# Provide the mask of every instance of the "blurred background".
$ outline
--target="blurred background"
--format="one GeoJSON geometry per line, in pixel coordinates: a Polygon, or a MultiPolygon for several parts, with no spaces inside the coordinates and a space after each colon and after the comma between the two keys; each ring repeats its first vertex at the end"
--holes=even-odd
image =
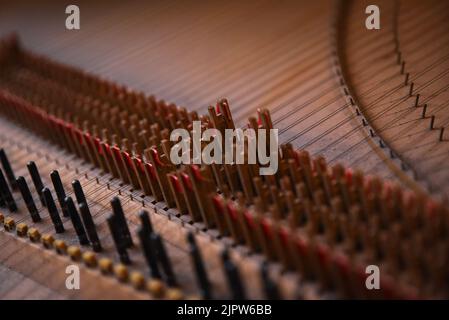
{"type": "Polygon", "coordinates": [[[381,12],[381,30],[366,30],[365,25],[367,1],[286,0],[208,1],[179,0],[157,1],[47,1],[1,1],[0,36],[16,32],[25,48],[155,96],[160,99],[203,113],[220,98],[228,97],[235,122],[243,127],[249,116],[255,116],[257,108],[269,108],[275,127],[279,129],[281,142],[288,142],[315,155],[323,155],[330,164],[340,163],[375,174],[414,189],[426,190],[447,199],[449,178],[447,132],[439,140],[440,130],[449,124],[448,104],[449,68],[449,13],[447,1],[375,1],[381,12]],[[71,3],[80,7],[81,30],[67,30],[65,9],[71,3]],[[434,129],[429,130],[430,115],[435,115],[434,129]],[[417,108],[415,104],[417,92],[421,95],[417,108]],[[410,95],[410,85],[413,81],[415,90],[410,95]],[[428,107],[423,118],[424,103],[428,107]]]}

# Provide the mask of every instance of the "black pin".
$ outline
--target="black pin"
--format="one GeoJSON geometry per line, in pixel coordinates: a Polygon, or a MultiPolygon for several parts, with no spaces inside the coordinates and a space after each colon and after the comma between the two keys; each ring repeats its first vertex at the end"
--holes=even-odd
{"type": "Polygon", "coordinates": [[[160,235],[157,234],[153,232],[150,236],[150,237],[152,244],[156,251],[158,259],[162,266],[166,279],[167,284],[171,287],[176,287],[177,283],[175,275],[169,258],[165,249],[165,247],[160,236],[160,235]]]}
{"type": "Polygon", "coordinates": [[[79,181],[78,180],[74,180],[72,181],[72,185],[76,198],[76,199],[79,205],[82,203],[87,203],[82,187],[79,181]]]}
{"type": "MultiPolygon", "coordinates": [[[[0,207],[6,207],[6,202],[4,198],[3,184],[0,183],[0,207]]],[[[0,170],[1,172],[1,168],[0,170]]]]}
{"type": "Polygon", "coordinates": [[[147,232],[143,226],[140,226],[137,231],[137,232],[141,245],[145,258],[150,269],[151,278],[160,279],[161,277],[160,271],[157,262],[157,258],[155,250],[150,240],[150,233],[147,232]]]}
{"type": "Polygon", "coordinates": [[[50,175],[60,206],[62,210],[63,214],[64,217],[68,217],[69,213],[66,207],[65,199],[66,197],[65,191],[59,174],[57,170],[53,170],[50,175]]]}
{"type": "Polygon", "coordinates": [[[81,245],[88,245],[89,241],[85,230],[79,215],[77,211],[73,201],[71,197],[66,197],[65,200],[65,205],[64,205],[70,217],[71,221],[73,225],[78,238],[81,245]]]}
{"type": "Polygon", "coordinates": [[[227,281],[231,290],[232,294],[232,298],[236,300],[245,300],[245,294],[238,270],[234,263],[230,259],[229,254],[227,250],[222,251],[222,260],[227,281]]]}
{"type": "Polygon", "coordinates": [[[20,176],[17,179],[17,184],[20,191],[22,195],[24,201],[27,207],[33,222],[37,222],[41,221],[41,218],[38,211],[30,191],[26,181],[24,177],[20,176]]]}
{"type": "Polygon", "coordinates": [[[124,242],[127,247],[129,247],[133,246],[133,242],[124,213],[119,199],[118,197],[114,197],[111,201],[111,205],[113,210],[114,215],[116,218],[117,225],[119,229],[117,230],[119,231],[124,242]]]}
{"type": "Polygon", "coordinates": [[[10,184],[12,189],[15,190],[17,189],[17,184],[15,176],[9,161],[4,150],[5,149],[0,149],[0,160],[2,164],[5,174],[10,184]]]}
{"type": "Polygon", "coordinates": [[[201,256],[200,251],[196,243],[193,233],[189,232],[187,236],[187,239],[189,243],[190,247],[189,249],[191,257],[196,274],[197,280],[204,299],[212,299],[211,292],[211,285],[207,275],[203,260],[201,256]]]}
{"type": "Polygon", "coordinates": [[[46,205],[48,211],[54,226],[56,233],[63,233],[65,230],[61,219],[55,203],[50,190],[50,189],[46,187],[42,189],[42,193],[44,197],[46,205]]]}
{"type": "Polygon", "coordinates": [[[91,242],[93,250],[96,252],[98,252],[102,251],[102,247],[98,236],[94,222],[91,215],[90,211],[86,202],[83,202],[79,204],[79,208],[84,225],[88,235],[89,241],[91,242]]]}
{"type": "Polygon", "coordinates": [[[427,104],[424,104],[422,112],[422,118],[425,118],[427,109],[427,104]]]}
{"type": "Polygon", "coordinates": [[[147,233],[148,235],[153,232],[153,227],[147,211],[145,210],[141,210],[139,214],[139,218],[140,218],[143,231],[147,233]]]}
{"type": "Polygon", "coordinates": [[[3,190],[1,186],[0,187],[0,207],[6,207],[6,204],[4,199],[3,198],[3,190]]]}
{"type": "MultiPolygon", "coordinates": [[[[414,84],[415,83],[411,82],[409,92],[409,96],[412,96],[413,94],[414,84]]],[[[419,100],[419,97],[418,98],[419,100]]]]}
{"type": "Polygon", "coordinates": [[[34,161],[30,161],[27,165],[28,170],[31,176],[33,183],[38,194],[40,198],[41,202],[43,206],[46,206],[45,199],[42,191],[44,187],[37,167],[34,161]]]}
{"type": "Polygon", "coordinates": [[[272,300],[279,300],[280,296],[277,285],[273,282],[269,276],[268,271],[268,265],[266,262],[262,262],[260,270],[260,274],[265,294],[267,299],[272,300]]]}
{"type": "Polygon", "coordinates": [[[415,100],[415,107],[418,107],[419,104],[420,94],[417,94],[415,100]]]}
{"type": "Polygon", "coordinates": [[[7,182],[5,178],[2,170],[0,168],[0,196],[3,200],[2,201],[11,212],[16,212],[17,210],[17,206],[7,182]]]}
{"type": "Polygon", "coordinates": [[[122,237],[122,235],[120,229],[118,225],[117,217],[112,214],[107,218],[107,222],[115,244],[121,262],[125,264],[131,264],[131,260],[130,259],[127,251],[127,247],[126,243],[122,237]]]}

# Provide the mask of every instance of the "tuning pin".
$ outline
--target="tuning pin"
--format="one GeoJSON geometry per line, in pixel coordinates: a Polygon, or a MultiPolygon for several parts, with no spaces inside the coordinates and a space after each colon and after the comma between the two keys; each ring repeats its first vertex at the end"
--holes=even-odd
{"type": "Polygon", "coordinates": [[[118,197],[114,197],[111,201],[111,205],[113,210],[114,216],[116,217],[117,221],[118,230],[125,244],[128,248],[134,245],[132,239],[124,213],[119,199],[118,197]]]}
{"type": "Polygon", "coordinates": [[[58,200],[59,203],[62,210],[63,214],[64,217],[68,217],[69,213],[65,205],[66,204],[65,202],[66,196],[64,188],[58,172],[57,170],[53,170],[50,175],[58,200]]]}
{"type": "Polygon", "coordinates": [[[63,233],[65,230],[62,221],[60,217],[55,203],[52,196],[50,189],[46,188],[42,188],[42,193],[44,197],[46,205],[48,211],[54,226],[56,233],[63,233]]]}
{"type": "Polygon", "coordinates": [[[122,235],[120,229],[118,225],[117,217],[115,215],[111,214],[107,219],[107,221],[110,231],[111,232],[116,249],[119,255],[120,261],[124,264],[131,264],[131,261],[128,254],[127,249],[127,245],[121,235],[122,235]]]}
{"type": "Polygon", "coordinates": [[[10,184],[12,189],[15,190],[17,189],[17,184],[15,176],[5,152],[4,149],[0,149],[0,160],[2,164],[5,174],[10,184]]]}
{"type": "Polygon", "coordinates": [[[166,277],[167,284],[171,287],[176,287],[177,283],[175,275],[173,271],[171,263],[166,251],[160,235],[156,234],[157,233],[152,233],[150,236],[153,246],[156,250],[158,259],[161,264],[166,277]]]}
{"type": "Polygon", "coordinates": [[[200,251],[196,243],[193,233],[189,232],[187,236],[187,239],[189,243],[190,247],[189,249],[191,257],[196,274],[197,280],[200,287],[202,294],[203,299],[212,299],[211,290],[211,285],[208,278],[202,257],[201,256],[200,251]]]}
{"type": "Polygon", "coordinates": [[[41,221],[41,218],[38,211],[30,191],[26,182],[25,178],[21,176],[20,175],[17,179],[17,184],[25,203],[27,207],[33,222],[37,222],[41,221]]]}
{"type": "Polygon", "coordinates": [[[90,211],[86,202],[82,202],[79,204],[79,208],[84,225],[88,235],[89,241],[91,242],[93,250],[96,252],[98,252],[102,251],[102,247],[98,236],[94,222],[91,215],[90,211]]]}
{"type": "Polygon", "coordinates": [[[156,254],[155,249],[152,244],[150,238],[150,233],[147,233],[144,226],[140,226],[137,232],[144,254],[145,258],[150,269],[151,277],[155,279],[160,279],[161,276],[157,262],[157,258],[156,254]]]}
{"type": "Polygon", "coordinates": [[[238,270],[236,266],[230,259],[228,251],[225,249],[222,253],[222,260],[224,269],[228,284],[232,294],[232,298],[235,300],[245,300],[245,294],[238,270]]]}
{"type": "Polygon", "coordinates": [[[65,207],[69,215],[80,243],[82,245],[88,245],[89,243],[84,227],[71,197],[66,197],[65,200],[65,207]]]}
{"type": "Polygon", "coordinates": [[[17,210],[17,206],[8,185],[3,173],[3,172],[0,168],[0,196],[3,200],[2,201],[8,208],[11,212],[16,212],[17,210]]]}
{"type": "Polygon", "coordinates": [[[264,261],[261,265],[260,270],[260,274],[265,294],[267,299],[272,300],[279,300],[280,296],[279,291],[277,285],[273,282],[269,276],[268,271],[268,265],[266,261],[264,261]]]}
{"type": "Polygon", "coordinates": [[[44,187],[37,167],[34,161],[30,161],[27,165],[28,170],[31,176],[33,183],[38,194],[40,198],[41,202],[44,207],[46,206],[45,199],[43,195],[42,191],[44,187]]]}

